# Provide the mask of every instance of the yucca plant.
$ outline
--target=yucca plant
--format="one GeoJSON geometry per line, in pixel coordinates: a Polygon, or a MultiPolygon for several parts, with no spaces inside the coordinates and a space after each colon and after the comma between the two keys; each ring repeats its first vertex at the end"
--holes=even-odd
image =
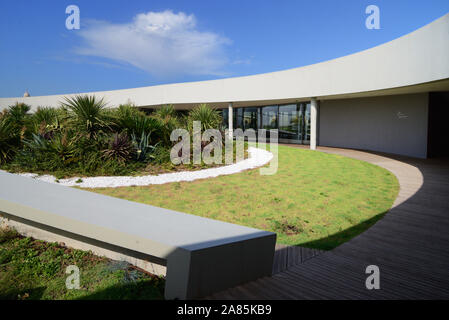
{"type": "Polygon", "coordinates": [[[170,136],[173,130],[180,128],[180,121],[173,106],[171,105],[165,105],[158,109],[153,113],[152,118],[157,120],[159,123],[159,128],[158,132],[159,138],[165,146],[171,145],[170,136]]]}
{"type": "Polygon", "coordinates": [[[206,104],[202,104],[197,106],[190,111],[188,115],[188,126],[189,130],[193,130],[193,121],[201,121],[201,131],[204,131],[208,129],[219,129],[222,123],[222,118],[219,112],[213,108],[212,108],[206,104]]]}
{"type": "Polygon", "coordinates": [[[62,109],[57,109],[49,107],[38,107],[35,113],[31,116],[31,120],[33,127],[33,133],[37,133],[42,136],[48,140],[52,138],[56,133],[61,131],[64,127],[63,123],[67,117],[62,109]]]}
{"type": "Polygon", "coordinates": [[[157,119],[149,117],[142,112],[135,108],[129,105],[121,105],[117,111],[117,116],[116,123],[119,130],[124,130],[130,135],[134,135],[140,143],[140,137],[144,136],[148,138],[152,136],[154,132],[160,130],[160,123],[157,119]]]}
{"type": "Polygon", "coordinates": [[[159,118],[166,118],[170,117],[173,118],[177,118],[176,110],[175,109],[173,105],[163,105],[154,112],[153,115],[159,118]]]}
{"type": "Polygon", "coordinates": [[[31,108],[30,106],[23,103],[16,102],[15,105],[10,106],[4,114],[3,117],[10,121],[15,128],[15,131],[19,132],[20,139],[26,138],[24,137],[29,137],[32,131],[32,127],[30,117],[31,116],[29,112],[31,108]]]}
{"type": "Polygon", "coordinates": [[[62,106],[67,109],[72,120],[72,126],[81,134],[86,135],[89,139],[93,139],[102,133],[110,130],[110,124],[104,115],[103,111],[106,105],[103,99],[99,99],[94,96],[84,95],[78,95],[72,98],[65,98],[65,102],[62,102],[62,106]]]}
{"type": "Polygon", "coordinates": [[[20,135],[15,124],[6,117],[1,117],[0,120],[0,164],[6,163],[11,160],[18,149],[21,143],[20,135]]]}
{"type": "Polygon", "coordinates": [[[115,133],[110,141],[107,149],[102,152],[104,159],[109,160],[115,160],[120,163],[124,163],[130,159],[131,159],[134,154],[135,148],[133,144],[128,137],[126,133],[119,134],[115,133]]]}
{"type": "Polygon", "coordinates": [[[53,123],[58,117],[59,115],[58,110],[54,108],[48,107],[38,107],[36,111],[31,117],[32,121],[38,124],[44,123],[49,124],[53,123]]]}
{"type": "Polygon", "coordinates": [[[72,132],[68,131],[64,131],[54,136],[50,141],[48,146],[49,152],[53,154],[57,159],[61,160],[63,164],[68,164],[77,160],[75,156],[77,152],[77,147],[72,132]]]}
{"type": "Polygon", "coordinates": [[[9,107],[8,111],[8,115],[16,124],[20,125],[24,125],[27,117],[29,116],[29,112],[31,108],[30,106],[23,103],[20,103],[16,102],[16,104],[12,106],[9,107]]]}

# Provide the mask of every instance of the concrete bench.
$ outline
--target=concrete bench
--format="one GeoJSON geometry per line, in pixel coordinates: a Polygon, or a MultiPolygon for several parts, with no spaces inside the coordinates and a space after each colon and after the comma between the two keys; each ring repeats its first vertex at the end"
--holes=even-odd
{"type": "Polygon", "coordinates": [[[165,294],[166,299],[187,299],[200,297],[262,277],[271,275],[275,245],[276,234],[192,215],[115,198],[73,188],[65,187],[7,173],[0,171],[0,213],[8,218],[49,230],[56,233],[60,232],[69,237],[88,242],[93,241],[98,245],[125,251],[130,255],[138,255],[150,258],[155,257],[166,262],[167,268],[165,294]]]}

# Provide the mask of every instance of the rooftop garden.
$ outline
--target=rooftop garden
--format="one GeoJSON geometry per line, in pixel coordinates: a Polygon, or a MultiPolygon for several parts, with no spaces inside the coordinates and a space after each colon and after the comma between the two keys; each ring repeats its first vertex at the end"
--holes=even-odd
{"type": "Polygon", "coordinates": [[[21,236],[14,230],[6,228],[0,228],[0,300],[101,300],[110,299],[114,300],[123,299],[164,299],[164,286],[165,282],[164,278],[151,275],[124,262],[118,262],[102,257],[95,256],[90,252],[72,249],[57,243],[51,243],[21,236]],[[66,288],[67,267],[71,265],[76,265],[80,271],[80,289],[70,289],[66,288]]]}
{"type": "Polygon", "coordinates": [[[391,207],[397,195],[399,187],[396,177],[388,171],[378,166],[346,157],[281,145],[279,149],[279,160],[277,173],[273,175],[260,175],[258,169],[244,171],[236,174],[188,182],[178,182],[161,185],[138,187],[101,188],[89,190],[103,194],[233,223],[275,232],[280,243],[291,245],[297,245],[326,250],[332,249],[349,240],[367,229],[380,219],[391,207]]]}
{"type": "Polygon", "coordinates": [[[79,96],[65,99],[59,108],[39,107],[35,113],[30,113],[30,107],[22,103],[11,106],[0,114],[0,168],[12,172],[28,172],[54,175],[58,178],[78,176],[141,175],[183,170],[193,170],[211,166],[204,163],[174,165],[170,160],[170,151],[175,142],[169,140],[172,129],[183,128],[192,131],[192,121],[202,121],[202,130],[220,128],[222,123],[221,114],[207,105],[199,105],[184,116],[176,112],[173,106],[167,104],[148,115],[131,105],[121,105],[116,108],[108,108],[105,102],[94,97],[95,96],[79,96]]]}

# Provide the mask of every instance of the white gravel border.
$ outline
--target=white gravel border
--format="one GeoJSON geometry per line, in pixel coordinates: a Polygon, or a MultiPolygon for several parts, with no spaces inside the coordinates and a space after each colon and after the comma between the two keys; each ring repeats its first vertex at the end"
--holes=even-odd
{"type": "Polygon", "coordinates": [[[202,179],[216,177],[222,175],[228,175],[237,173],[246,170],[260,167],[270,162],[273,157],[271,152],[261,149],[253,147],[248,147],[249,158],[234,164],[225,166],[194,171],[187,171],[170,173],[158,175],[134,176],[122,176],[90,177],[75,177],[67,179],[60,179],[58,183],[53,175],[40,175],[32,173],[21,173],[20,176],[30,177],[38,180],[65,186],[77,186],[85,188],[95,188],[135,186],[144,186],[156,184],[161,184],[184,181],[193,181],[198,179],[202,179]],[[83,182],[76,183],[80,178],[83,182]]]}

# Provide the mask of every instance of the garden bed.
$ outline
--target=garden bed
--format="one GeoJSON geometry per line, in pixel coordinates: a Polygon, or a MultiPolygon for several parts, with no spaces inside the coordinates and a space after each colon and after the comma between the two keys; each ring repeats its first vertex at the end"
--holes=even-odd
{"type": "MultiPolygon", "coordinates": [[[[106,108],[106,103],[92,96],[77,96],[64,101],[59,108],[40,108],[32,114],[28,105],[18,103],[10,107],[0,114],[0,169],[15,173],[33,173],[41,175],[53,175],[58,179],[75,177],[114,176],[134,176],[198,170],[220,166],[219,164],[184,164],[176,165],[171,162],[170,151],[177,142],[170,139],[174,129],[182,129],[189,133],[189,137],[192,146],[193,123],[198,120],[201,124],[200,131],[221,128],[222,120],[220,113],[206,105],[201,105],[190,111],[188,115],[182,116],[170,105],[161,107],[150,115],[148,115],[131,105],[122,105],[115,108],[106,108]]],[[[219,130],[222,136],[218,142],[223,143],[224,132],[219,130]]],[[[201,142],[201,148],[205,147],[208,142],[201,142]]]]}
{"type": "Polygon", "coordinates": [[[143,186],[175,182],[188,181],[217,177],[217,176],[233,174],[265,165],[272,159],[273,155],[268,151],[252,147],[248,149],[249,158],[234,164],[209,168],[195,171],[184,171],[157,175],[135,176],[120,176],[98,177],[76,177],[65,179],[59,179],[52,175],[41,175],[30,173],[22,173],[19,175],[51,183],[55,183],[66,186],[75,186],[87,188],[117,187],[130,186],[143,186]]]}
{"type": "Polygon", "coordinates": [[[165,282],[164,278],[151,275],[138,269],[127,263],[110,260],[106,258],[96,256],[89,252],[68,248],[61,244],[46,242],[27,237],[21,236],[12,229],[0,229],[0,300],[60,300],[73,299],[102,300],[109,299],[113,300],[126,299],[163,299],[165,282]],[[66,280],[69,275],[65,273],[68,265],[76,265],[80,271],[80,289],[67,289],[66,280]]]}

